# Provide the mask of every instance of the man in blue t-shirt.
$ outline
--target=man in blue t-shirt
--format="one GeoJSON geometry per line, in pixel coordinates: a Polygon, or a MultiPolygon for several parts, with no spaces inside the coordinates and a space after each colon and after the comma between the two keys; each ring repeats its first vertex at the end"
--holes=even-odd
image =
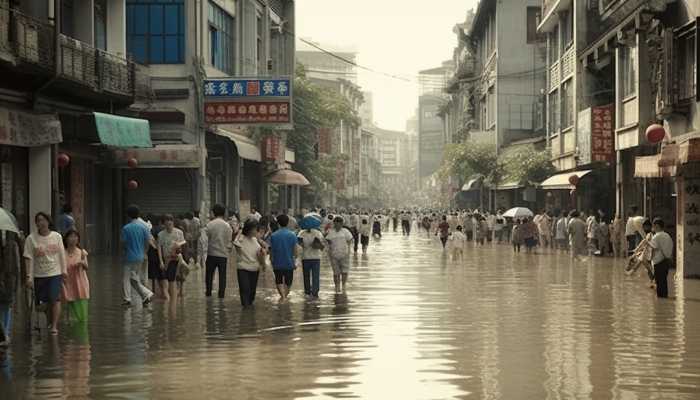
{"type": "Polygon", "coordinates": [[[125,252],[125,262],[123,274],[123,305],[128,307],[131,306],[131,288],[133,287],[141,297],[144,306],[147,306],[151,301],[153,293],[140,282],[140,271],[142,267],[149,244],[155,245],[150,232],[146,225],[139,221],[140,211],[137,206],[132,205],[127,208],[127,212],[130,222],[122,228],[121,239],[124,244],[125,252]]]}
{"type": "Polygon", "coordinates": [[[297,254],[297,237],[292,231],[288,229],[289,219],[287,215],[282,214],[277,217],[277,222],[281,228],[270,236],[271,253],[270,254],[277,287],[280,297],[280,302],[285,302],[292,284],[294,271],[296,269],[295,262],[295,258],[297,254]]]}

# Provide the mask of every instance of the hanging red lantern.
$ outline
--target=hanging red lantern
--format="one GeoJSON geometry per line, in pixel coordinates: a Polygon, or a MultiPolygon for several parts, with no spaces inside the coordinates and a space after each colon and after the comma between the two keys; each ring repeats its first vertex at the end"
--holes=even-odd
{"type": "Polygon", "coordinates": [[[663,126],[658,124],[652,124],[647,128],[646,133],[646,138],[649,143],[655,144],[661,142],[666,136],[666,132],[663,126]]]}
{"type": "Polygon", "coordinates": [[[63,168],[69,165],[70,163],[70,156],[65,153],[58,153],[57,158],[57,163],[58,167],[63,168]]]}
{"type": "Polygon", "coordinates": [[[129,180],[127,184],[128,189],[132,190],[136,190],[139,186],[138,182],[135,180],[129,180]]]}
{"type": "Polygon", "coordinates": [[[574,174],[572,174],[569,178],[568,180],[571,185],[576,186],[577,186],[580,180],[580,178],[578,175],[574,174]]]}
{"type": "Polygon", "coordinates": [[[127,164],[129,168],[136,168],[138,165],[138,161],[137,159],[132,157],[127,160],[127,164]]]}

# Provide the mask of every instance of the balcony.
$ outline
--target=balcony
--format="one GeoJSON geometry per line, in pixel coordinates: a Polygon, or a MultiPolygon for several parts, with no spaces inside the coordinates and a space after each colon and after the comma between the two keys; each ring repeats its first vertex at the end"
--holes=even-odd
{"type": "Polygon", "coordinates": [[[108,100],[130,103],[135,95],[135,66],[134,62],[95,48],[90,45],[62,34],[56,39],[55,27],[47,22],[37,20],[14,9],[0,6],[0,61],[6,61],[10,66],[11,71],[20,81],[22,76],[31,78],[42,77],[49,79],[53,77],[58,78],[49,91],[56,89],[62,90],[74,96],[103,99],[106,95],[108,100]]]}
{"type": "Polygon", "coordinates": [[[469,53],[465,53],[460,59],[456,71],[456,76],[459,78],[465,78],[474,77],[476,70],[476,59],[473,55],[469,53]]]}

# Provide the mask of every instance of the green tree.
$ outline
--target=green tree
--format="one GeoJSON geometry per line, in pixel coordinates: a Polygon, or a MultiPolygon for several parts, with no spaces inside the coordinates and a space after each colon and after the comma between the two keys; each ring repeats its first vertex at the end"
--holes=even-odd
{"type": "Polygon", "coordinates": [[[503,165],[497,154],[495,146],[487,143],[467,141],[462,143],[450,145],[446,149],[443,163],[439,171],[440,178],[444,180],[451,176],[457,177],[461,180],[465,180],[472,176],[479,174],[483,175],[486,181],[493,184],[499,184],[503,177],[503,165]]]}
{"type": "Polygon", "coordinates": [[[287,145],[296,152],[295,168],[308,178],[312,185],[312,191],[317,197],[312,201],[317,201],[326,188],[335,184],[335,168],[340,159],[336,156],[317,157],[318,129],[323,128],[337,128],[341,122],[359,127],[360,119],[349,100],[337,91],[315,84],[307,77],[305,69],[302,65],[298,64],[294,81],[294,99],[293,103],[294,121],[294,129],[287,135],[287,145]]]}
{"type": "Polygon", "coordinates": [[[518,149],[508,154],[503,157],[504,173],[505,180],[522,184],[531,185],[538,184],[553,174],[556,170],[554,166],[551,162],[551,153],[549,149],[541,150],[536,150],[534,146],[526,146],[518,149]]]}

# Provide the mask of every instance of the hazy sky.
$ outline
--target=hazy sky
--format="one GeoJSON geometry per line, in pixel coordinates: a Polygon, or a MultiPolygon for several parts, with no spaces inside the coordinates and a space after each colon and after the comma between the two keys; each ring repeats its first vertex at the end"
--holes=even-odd
{"type": "Polygon", "coordinates": [[[296,0],[296,33],[298,37],[307,37],[324,44],[332,44],[341,47],[354,47],[358,52],[358,64],[380,71],[409,78],[414,82],[407,82],[360,70],[359,83],[364,90],[374,92],[374,119],[380,127],[387,129],[404,130],[406,121],[415,111],[418,95],[417,74],[420,70],[439,66],[443,60],[451,59],[453,49],[456,45],[456,37],[452,31],[455,24],[464,21],[468,9],[476,6],[478,0],[435,0],[431,1],[405,0],[296,0]]]}

